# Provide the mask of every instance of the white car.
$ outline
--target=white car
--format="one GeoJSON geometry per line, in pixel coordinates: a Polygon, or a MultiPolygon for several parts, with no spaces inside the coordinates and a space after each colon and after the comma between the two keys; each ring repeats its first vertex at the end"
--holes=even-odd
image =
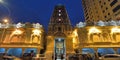
{"type": "Polygon", "coordinates": [[[120,60],[120,55],[116,54],[107,54],[103,56],[99,59],[102,60],[120,60]]]}

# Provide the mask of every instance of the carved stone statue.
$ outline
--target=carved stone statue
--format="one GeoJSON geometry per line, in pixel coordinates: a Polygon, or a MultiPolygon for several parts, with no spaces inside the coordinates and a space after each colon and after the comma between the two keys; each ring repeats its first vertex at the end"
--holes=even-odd
{"type": "Polygon", "coordinates": [[[87,24],[84,22],[80,22],[76,25],[78,28],[83,27],[87,24]]]}
{"type": "Polygon", "coordinates": [[[105,22],[104,22],[100,20],[97,24],[99,26],[105,26],[105,22]]]}
{"type": "Polygon", "coordinates": [[[38,23],[35,24],[33,24],[33,27],[36,28],[41,28],[43,26],[38,23]]]}

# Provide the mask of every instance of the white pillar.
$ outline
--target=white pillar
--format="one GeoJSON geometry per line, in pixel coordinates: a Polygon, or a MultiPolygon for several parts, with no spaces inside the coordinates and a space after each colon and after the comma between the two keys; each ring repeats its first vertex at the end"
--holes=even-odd
{"type": "Polygon", "coordinates": [[[94,48],[95,56],[95,60],[98,60],[99,56],[98,55],[98,51],[97,53],[98,48],[94,48]]]}
{"type": "Polygon", "coordinates": [[[22,48],[22,57],[25,51],[25,48],[22,48]]]}
{"type": "Polygon", "coordinates": [[[5,48],[5,52],[7,55],[7,51],[9,50],[9,48],[5,48]]]}
{"type": "Polygon", "coordinates": [[[40,54],[40,48],[37,48],[37,54],[40,54]]]}
{"type": "Polygon", "coordinates": [[[117,53],[118,55],[118,48],[113,48],[116,55],[117,53]]]}

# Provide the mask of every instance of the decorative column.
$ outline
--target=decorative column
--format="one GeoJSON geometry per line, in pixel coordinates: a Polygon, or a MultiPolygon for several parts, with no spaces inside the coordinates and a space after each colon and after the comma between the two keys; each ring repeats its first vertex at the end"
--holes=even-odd
{"type": "Polygon", "coordinates": [[[37,54],[40,54],[40,48],[37,48],[37,54]]]}
{"type": "Polygon", "coordinates": [[[118,55],[118,48],[113,48],[116,55],[117,53],[118,55]]]}
{"type": "Polygon", "coordinates": [[[98,51],[97,53],[98,48],[94,48],[94,53],[95,59],[93,60],[99,60],[98,51]]]}
{"type": "Polygon", "coordinates": [[[7,54],[7,52],[9,49],[10,48],[5,48],[5,54],[7,54]]]}
{"type": "Polygon", "coordinates": [[[22,48],[22,57],[24,53],[26,48],[22,48]]]}
{"type": "Polygon", "coordinates": [[[80,48],[79,51],[80,54],[82,54],[82,48],[80,48]]]}

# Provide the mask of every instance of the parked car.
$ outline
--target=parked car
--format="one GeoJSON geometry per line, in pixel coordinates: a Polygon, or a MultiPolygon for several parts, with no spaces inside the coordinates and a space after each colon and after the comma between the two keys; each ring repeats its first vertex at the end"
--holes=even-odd
{"type": "Polygon", "coordinates": [[[102,60],[120,60],[120,55],[116,54],[107,54],[105,55],[104,55],[98,59],[102,60]]]}

